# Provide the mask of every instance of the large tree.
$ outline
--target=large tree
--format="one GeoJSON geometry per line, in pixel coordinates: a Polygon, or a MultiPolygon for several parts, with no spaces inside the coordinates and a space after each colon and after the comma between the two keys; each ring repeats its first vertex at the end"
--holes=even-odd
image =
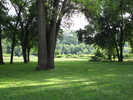
{"type": "Polygon", "coordinates": [[[129,34],[131,34],[130,30],[131,30],[129,26],[128,28],[126,27],[130,25],[126,23],[129,23],[129,19],[128,19],[123,15],[127,13],[127,9],[129,9],[129,8],[128,4],[130,3],[124,0],[122,0],[114,1],[110,0],[109,2],[105,2],[103,6],[102,4],[102,8],[103,10],[99,15],[92,18],[91,18],[86,15],[88,19],[89,20],[91,25],[87,26],[90,27],[85,31],[79,31],[78,34],[81,39],[82,39],[82,35],[85,35],[85,42],[88,43],[94,43],[94,44],[99,46],[104,49],[108,49],[108,51],[113,51],[114,49],[112,48],[115,48],[118,56],[118,61],[121,62],[123,61],[123,47],[127,38],[129,34]],[[88,33],[90,34],[87,34],[88,33]]]}
{"type": "Polygon", "coordinates": [[[38,18],[37,16],[38,22],[38,65],[36,69],[37,70],[44,70],[49,68],[48,65],[47,54],[47,50],[46,35],[46,26],[45,11],[45,0],[39,0],[35,1],[37,2],[37,12],[38,18]]]}
{"type": "MultiPolygon", "coordinates": [[[[45,20],[46,28],[46,37],[47,35],[46,41],[46,45],[44,46],[46,46],[45,50],[47,48],[46,52],[44,53],[47,53],[47,58],[49,67],[47,68],[52,69],[53,69],[55,68],[54,63],[54,56],[56,44],[57,39],[58,35],[62,20],[63,16],[65,16],[66,14],[66,16],[70,15],[74,14],[72,13],[80,7],[76,6],[80,3],[78,2],[74,3],[74,1],[62,0],[64,1],[54,0],[52,1],[47,1],[47,3],[43,6],[45,6],[46,16],[45,14],[46,18],[45,16],[46,20],[45,18],[46,22],[45,20]]],[[[44,50],[41,51],[42,50],[38,50],[38,55],[39,53],[40,52],[44,52],[44,50]]],[[[43,41],[41,41],[45,44],[45,40],[44,42],[43,41]]],[[[37,70],[39,66],[40,67],[42,67],[38,65],[37,70]]],[[[38,20],[38,24],[40,24],[39,22],[38,20]]],[[[37,5],[39,5],[38,2],[37,5]]],[[[40,44],[37,45],[40,46],[40,44]]],[[[68,16],[70,17],[72,16],[68,16]]],[[[39,37],[38,38],[39,40],[39,37]]],[[[39,61],[38,62],[39,64],[39,61]]]]}

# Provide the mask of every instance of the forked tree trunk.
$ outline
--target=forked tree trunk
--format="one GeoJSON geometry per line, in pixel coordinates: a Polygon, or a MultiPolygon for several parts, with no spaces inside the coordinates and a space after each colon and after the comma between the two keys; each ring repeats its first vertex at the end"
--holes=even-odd
{"type": "MultiPolygon", "coordinates": [[[[55,68],[54,63],[54,59],[55,47],[56,43],[55,36],[56,28],[56,24],[57,22],[56,21],[57,17],[56,12],[53,11],[53,15],[55,15],[52,19],[51,21],[50,32],[48,33],[47,34],[48,37],[46,38],[48,39],[47,42],[48,42],[47,45],[48,49],[47,47],[48,53],[48,62],[50,69],[54,69],[55,68]]],[[[59,4],[59,0],[54,0],[54,8],[58,11],[59,4]]]]}
{"type": "Polygon", "coordinates": [[[46,27],[45,23],[46,25],[45,21],[46,23],[45,18],[45,5],[44,7],[45,3],[45,0],[36,0],[37,4],[37,11],[38,19],[37,17],[38,21],[38,65],[36,69],[37,70],[45,70],[49,68],[48,65],[47,56],[47,52],[46,37],[46,27]]]}
{"type": "Polygon", "coordinates": [[[16,36],[17,27],[21,16],[21,12],[23,7],[24,7],[26,3],[22,6],[21,7],[19,10],[17,21],[15,27],[15,28],[13,35],[12,46],[11,57],[10,62],[12,65],[13,61],[13,56],[15,44],[16,36]]]}

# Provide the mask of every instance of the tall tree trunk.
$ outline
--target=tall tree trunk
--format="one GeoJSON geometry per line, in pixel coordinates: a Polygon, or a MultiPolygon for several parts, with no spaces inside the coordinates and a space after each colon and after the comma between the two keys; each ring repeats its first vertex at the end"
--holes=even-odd
{"type": "Polygon", "coordinates": [[[37,17],[38,21],[38,65],[36,69],[37,70],[45,70],[49,68],[48,65],[47,55],[47,51],[46,36],[46,27],[45,23],[46,25],[45,21],[46,23],[45,18],[45,5],[44,7],[45,3],[45,0],[36,0],[37,4],[37,11],[38,19],[37,17]]]}
{"type": "Polygon", "coordinates": [[[121,32],[120,37],[120,53],[119,62],[122,62],[123,60],[123,30],[121,26],[120,28],[121,32]]]}
{"type": "Polygon", "coordinates": [[[30,62],[30,48],[28,46],[27,53],[27,61],[30,62]]]}
{"type": "MultiPolygon", "coordinates": [[[[21,12],[24,6],[26,5],[27,1],[22,5],[20,5],[19,12],[17,13],[17,8],[15,8],[16,7],[12,4],[13,5],[15,9],[18,17],[17,20],[15,27],[14,33],[13,34],[13,38],[12,43],[13,41],[12,46],[11,57],[10,62],[12,65],[13,61],[13,55],[15,44],[16,34],[18,23],[20,19],[21,15],[21,12]]],[[[11,3],[12,3],[13,2],[11,2],[11,3]]],[[[10,1],[11,1],[11,0],[10,0],[10,1]]]]}
{"type": "Polygon", "coordinates": [[[121,14],[121,18],[122,18],[120,22],[120,33],[121,31],[120,36],[120,44],[119,42],[120,53],[119,62],[122,62],[123,60],[123,13],[122,12],[123,0],[121,0],[120,5],[121,14]]]}
{"type": "MultiPolygon", "coordinates": [[[[0,37],[0,64],[4,64],[3,60],[2,47],[1,36],[0,37]]],[[[0,32],[0,36],[1,34],[3,32],[0,32]]]]}
{"type": "Polygon", "coordinates": [[[16,37],[14,32],[13,39],[12,45],[11,56],[10,62],[12,65],[13,61],[13,53],[14,55],[13,51],[14,53],[15,41],[15,37],[16,37]]]}
{"type": "Polygon", "coordinates": [[[115,54],[113,54],[113,59],[115,59],[115,54]]]}
{"type": "Polygon", "coordinates": [[[119,56],[119,51],[115,38],[111,32],[111,36],[113,40],[117,54],[118,58],[118,62],[119,61],[120,55],[119,56]]]}
{"type": "MultiPolygon", "coordinates": [[[[47,32],[48,36],[47,34],[48,38],[46,39],[48,39],[47,43],[48,42],[47,48],[48,46],[47,51],[48,49],[48,61],[50,69],[54,69],[55,68],[54,63],[54,59],[55,47],[56,43],[55,39],[56,25],[57,21],[56,23],[57,19],[57,17],[56,12],[53,11],[53,15],[56,15],[52,18],[51,22],[49,35],[47,32]]],[[[59,0],[54,0],[54,8],[58,11],[59,4],[59,0]]]]}
{"type": "MultiPolygon", "coordinates": [[[[59,31],[62,19],[62,18],[63,17],[59,18],[57,23],[56,26],[55,39],[55,46],[56,48],[56,44],[59,31]]],[[[65,6],[66,8],[67,2],[69,0],[64,0],[63,5],[61,11],[61,12],[64,17],[65,11],[64,13],[65,10],[65,6]]]]}
{"type": "Polygon", "coordinates": [[[26,50],[26,45],[25,42],[22,46],[22,50],[23,54],[24,63],[27,63],[27,59],[26,50]]]}
{"type": "Polygon", "coordinates": [[[12,46],[11,57],[10,62],[12,65],[13,61],[13,54],[15,45],[16,33],[19,20],[21,16],[21,12],[22,8],[20,8],[18,15],[17,21],[15,27],[15,28],[13,35],[12,46]]]}
{"type": "MultiPolygon", "coordinates": [[[[27,45],[26,41],[27,37],[24,33],[24,31],[25,33],[23,24],[20,20],[21,30],[21,43],[22,47],[23,57],[24,63],[27,63],[27,59],[26,50],[26,45],[27,45]]],[[[26,34],[27,34],[27,33],[26,32],[26,34]]]]}
{"type": "Polygon", "coordinates": [[[111,54],[108,54],[108,60],[111,60],[111,54]]]}

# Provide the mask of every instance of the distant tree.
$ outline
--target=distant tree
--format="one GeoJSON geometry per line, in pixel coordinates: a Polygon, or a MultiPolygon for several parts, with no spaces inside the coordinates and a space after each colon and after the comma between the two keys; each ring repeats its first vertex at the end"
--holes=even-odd
{"type": "Polygon", "coordinates": [[[15,24],[15,29],[13,33],[12,42],[12,47],[11,56],[10,63],[13,63],[13,54],[15,45],[16,39],[17,28],[20,20],[22,11],[25,6],[27,2],[28,1],[22,1],[14,0],[10,0],[10,1],[12,4],[16,12],[17,18],[15,24]]]}

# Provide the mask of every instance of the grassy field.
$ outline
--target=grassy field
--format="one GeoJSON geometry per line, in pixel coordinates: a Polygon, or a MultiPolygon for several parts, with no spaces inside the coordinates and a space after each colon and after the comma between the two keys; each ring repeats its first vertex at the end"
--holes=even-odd
{"type": "Polygon", "coordinates": [[[87,60],[77,59],[79,61],[74,61],[74,59],[56,59],[55,65],[56,69],[49,70],[43,71],[35,71],[37,64],[36,62],[31,62],[27,64],[25,64],[21,62],[16,62],[13,64],[6,63],[5,65],[0,65],[0,100],[133,100],[133,63],[131,62],[125,62],[121,63],[117,62],[88,62],[87,60]]]}
{"type": "MultiPolygon", "coordinates": [[[[87,59],[73,58],[55,58],[55,62],[68,61],[87,61],[87,59]]],[[[13,59],[14,62],[23,62],[23,57],[18,57],[14,56],[13,59]]],[[[30,59],[31,62],[37,62],[37,58],[38,59],[36,56],[32,56],[30,59]]],[[[4,62],[8,63],[6,62],[10,62],[10,57],[4,57],[3,56],[4,62]]]]}

